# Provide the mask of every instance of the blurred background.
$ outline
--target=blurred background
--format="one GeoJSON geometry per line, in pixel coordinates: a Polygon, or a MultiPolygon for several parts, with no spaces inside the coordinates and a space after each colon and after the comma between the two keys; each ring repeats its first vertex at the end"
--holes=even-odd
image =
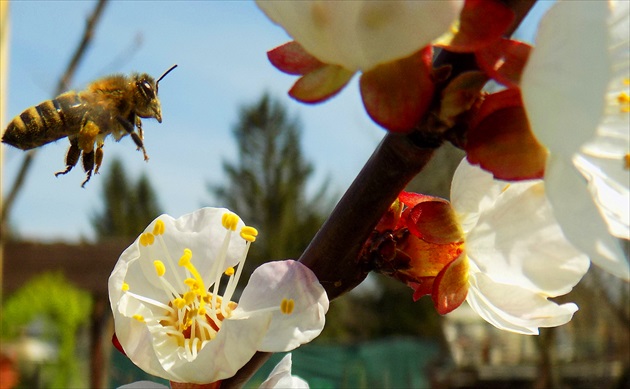
{"type": "MultiPolygon", "coordinates": [[[[295,102],[285,94],[296,79],[276,71],[267,61],[266,51],[291,39],[280,28],[271,24],[252,2],[104,2],[0,1],[0,124],[3,129],[14,116],[63,90],[82,89],[93,80],[112,73],[147,72],[157,77],[174,63],[180,65],[159,84],[164,122],[144,120],[145,144],[151,161],[145,163],[129,137],[106,141],[102,170],[82,189],[84,175],[80,167],[56,179],[52,173],[62,170],[68,142],[64,139],[28,153],[4,145],[0,147],[0,185],[2,192],[1,260],[2,280],[0,388],[110,388],[141,379],[160,380],[142,373],[111,345],[113,326],[107,293],[107,279],[120,254],[160,212],[177,217],[203,206],[228,206],[261,232],[248,261],[250,268],[268,260],[298,257],[385,133],[369,120],[362,107],[356,79],[337,96],[321,105],[308,106],[295,102]]],[[[378,275],[370,275],[362,285],[332,303],[323,334],[315,341],[293,352],[293,371],[316,388],[430,388],[615,388],[630,387],[630,296],[628,285],[593,269],[564,301],[575,301],[581,308],[569,324],[556,329],[544,329],[537,338],[498,331],[464,306],[444,317],[437,315],[428,297],[413,303],[410,288],[378,275]]],[[[448,198],[451,175],[464,154],[446,145],[407,189],[448,198]]],[[[552,2],[539,2],[516,35],[530,42],[538,19],[552,2]]],[[[251,388],[262,382],[282,355],[274,355],[250,382],[251,388]]]]}

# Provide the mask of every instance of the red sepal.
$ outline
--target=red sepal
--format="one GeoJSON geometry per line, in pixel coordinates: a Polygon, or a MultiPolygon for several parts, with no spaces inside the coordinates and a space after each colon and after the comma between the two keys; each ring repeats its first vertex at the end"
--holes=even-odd
{"type": "Polygon", "coordinates": [[[464,253],[447,265],[443,269],[434,280],[432,298],[437,311],[443,315],[448,313],[461,305],[466,299],[468,288],[468,276],[469,266],[467,257],[464,253]]]}
{"type": "Polygon", "coordinates": [[[360,81],[360,89],[364,105],[369,115],[376,123],[393,132],[410,132],[423,116],[427,109],[433,96],[434,86],[431,75],[432,48],[429,46],[408,57],[397,61],[380,65],[362,75],[360,81]]]}
{"type": "Polygon", "coordinates": [[[513,22],[515,16],[513,12],[501,2],[496,0],[467,0],[461,12],[460,17],[459,30],[452,35],[446,38],[442,38],[437,45],[454,52],[474,52],[488,45],[501,38],[513,22]]]}
{"type": "Polygon", "coordinates": [[[413,207],[419,203],[425,201],[432,201],[440,199],[446,201],[446,200],[433,196],[416,193],[413,192],[401,191],[398,197],[398,200],[403,203],[407,207],[413,207]]]}
{"type": "Polygon", "coordinates": [[[325,65],[315,57],[308,53],[300,44],[295,41],[290,41],[267,52],[268,58],[274,67],[285,73],[295,75],[303,75],[325,65]]]}
{"type": "Polygon", "coordinates": [[[112,343],[116,349],[124,355],[126,356],[126,354],[119,341],[116,334],[114,333],[112,337],[112,343]]]}
{"type": "Polygon", "coordinates": [[[299,101],[306,103],[316,103],[321,102],[335,95],[349,82],[353,75],[353,73],[338,65],[323,65],[306,74],[299,78],[290,90],[289,95],[299,101]]]}
{"type": "Polygon", "coordinates": [[[523,69],[527,61],[532,48],[531,46],[525,43],[507,39],[502,39],[490,45],[475,53],[476,61],[478,65],[489,77],[506,86],[511,87],[515,87],[519,84],[523,69]]]}
{"type": "Polygon", "coordinates": [[[460,228],[451,205],[448,201],[439,199],[438,201],[426,201],[418,204],[406,215],[407,223],[407,227],[412,234],[421,239],[429,243],[442,244],[447,244],[459,242],[463,239],[463,234],[460,228]]]}
{"type": "Polygon", "coordinates": [[[537,140],[531,131],[522,102],[519,89],[508,89],[488,96],[483,103],[476,116],[470,124],[470,128],[467,134],[466,152],[468,161],[472,164],[479,165],[484,169],[492,173],[496,179],[511,180],[522,180],[539,178],[543,177],[547,151],[537,140]]]}
{"type": "Polygon", "coordinates": [[[417,282],[408,282],[408,285],[414,290],[413,299],[414,302],[418,300],[423,296],[432,294],[435,277],[424,277],[417,279],[417,282]]]}

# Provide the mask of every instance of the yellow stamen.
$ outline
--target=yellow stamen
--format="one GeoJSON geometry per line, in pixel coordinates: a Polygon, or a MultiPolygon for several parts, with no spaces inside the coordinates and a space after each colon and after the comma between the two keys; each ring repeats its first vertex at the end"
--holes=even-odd
{"type": "Polygon", "coordinates": [[[145,247],[153,244],[155,239],[154,240],[154,235],[148,232],[144,232],[146,233],[141,234],[139,241],[142,246],[146,246],[145,247]]]}
{"type": "Polygon", "coordinates": [[[234,275],[235,271],[233,267],[229,267],[225,272],[225,275],[230,276],[234,275]]]}
{"type": "Polygon", "coordinates": [[[192,252],[190,249],[186,248],[184,251],[183,255],[180,257],[179,262],[178,261],[179,266],[186,267],[189,265],[192,258],[192,252]]]}
{"type": "Polygon", "coordinates": [[[158,219],[155,224],[153,230],[153,234],[156,235],[160,235],[164,234],[165,230],[165,226],[163,221],[159,219],[158,219]]]}
{"type": "Polygon", "coordinates": [[[506,184],[501,191],[501,193],[505,192],[510,186],[510,184],[506,184]]]}
{"type": "Polygon", "coordinates": [[[186,301],[182,298],[177,298],[173,300],[173,305],[179,309],[181,309],[185,307],[186,305],[186,301]]]}
{"type": "Polygon", "coordinates": [[[241,230],[240,235],[243,239],[249,242],[253,242],[255,241],[258,234],[258,232],[254,227],[248,226],[244,226],[241,230]]]}
{"type": "Polygon", "coordinates": [[[145,321],[145,320],[143,316],[139,314],[134,314],[136,315],[131,316],[135,319],[140,322],[144,323],[145,321]]]}
{"type": "Polygon", "coordinates": [[[627,153],[624,157],[625,163],[625,167],[624,165],[625,170],[630,170],[630,153],[627,153]]]}
{"type": "Polygon", "coordinates": [[[185,300],[186,304],[191,304],[194,300],[195,302],[196,296],[197,296],[195,292],[189,291],[184,294],[183,299],[185,300]]]}
{"type": "Polygon", "coordinates": [[[186,278],[188,279],[184,280],[184,284],[188,286],[190,290],[198,289],[198,286],[196,280],[192,278],[186,278]]]}
{"type": "Polygon", "coordinates": [[[158,277],[162,277],[165,273],[166,269],[165,270],[165,266],[162,261],[158,260],[155,260],[153,263],[158,277]]]}
{"type": "Polygon", "coordinates": [[[123,281],[122,288],[121,287],[122,291],[128,291],[129,289],[129,283],[128,285],[125,281],[124,283],[123,281]]]}
{"type": "Polygon", "coordinates": [[[281,303],[280,305],[280,309],[283,314],[290,314],[294,311],[295,303],[293,299],[288,299],[284,298],[281,303]]]}
{"type": "Polygon", "coordinates": [[[232,213],[226,213],[222,215],[222,223],[223,227],[229,230],[235,231],[238,223],[239,217],[232,213]]]}
{"type": "Polygon", "coordinates": [[[192,256],[192,251],[186,248],[182,256],[179,261],[179,266],[185,267],[192,275],[196,281],[196,287],[203,298],[207,293],[207,289],[202,278],[200,274],[196,268],[191,262],[192,256]]]}

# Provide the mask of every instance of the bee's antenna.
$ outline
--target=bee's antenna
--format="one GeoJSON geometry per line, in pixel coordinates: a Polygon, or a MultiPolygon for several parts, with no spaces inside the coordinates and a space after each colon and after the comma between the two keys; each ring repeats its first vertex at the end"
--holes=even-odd
{"type": "Polygon", "coordinates": [[[177,63],[170,68],[163,74],[162,74],[156,82],[156,93],[157,95],[158,86],[160,81],[168,74],[178,66],[177,63]]]}

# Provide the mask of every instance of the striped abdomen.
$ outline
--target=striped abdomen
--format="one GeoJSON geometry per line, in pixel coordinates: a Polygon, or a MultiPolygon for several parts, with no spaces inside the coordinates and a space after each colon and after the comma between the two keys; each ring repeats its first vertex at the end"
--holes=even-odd
{"type": "Polygon", "coordinates": [[[54,99],[45,101],[24,111],[10,122],[2,138],[3,142],[23,150],[28,150],[76,133],[80,130],[81,123],[87,108],[76,92],[71,91],[60,95],[54,99]]]}

